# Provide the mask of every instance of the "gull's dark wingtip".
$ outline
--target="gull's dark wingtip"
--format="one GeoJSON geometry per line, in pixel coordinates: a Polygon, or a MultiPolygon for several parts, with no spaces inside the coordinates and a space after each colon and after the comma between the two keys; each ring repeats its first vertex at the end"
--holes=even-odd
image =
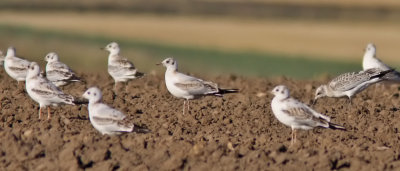
{"type": "Polygon", "coordinates": [[[234,93],[238,93],[239,91],[239,89],[217,89],[219,90],[218,94],[223,94],[234,93]]]}
{"type": "Polygon", "coordinates": [[[151,133],[151,130],[141,126],[135,125],[134,126],[134,127],[132,131],[132,132],[143,133],[144,134],[151,133]]]}
{"type": "Polygon", "coordinates": [[[90,102],[86,99],[78,98],[74,98],[73,103],[76,105],[88,104],[90,102]]]}
{"type": "Polygon", "coordinates": [[[343,126],[337,124],[331,123],[329,123],[329,127],[330,129],[334,129],[346,131],[346,128],[343,126]]]}

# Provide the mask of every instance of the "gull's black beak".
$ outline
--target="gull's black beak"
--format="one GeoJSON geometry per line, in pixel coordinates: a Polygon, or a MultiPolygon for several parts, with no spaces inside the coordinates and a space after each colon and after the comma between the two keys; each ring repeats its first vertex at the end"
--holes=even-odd
{"type": "Polygon", "coordinates": [[[103,47],[99,48],[102,50],[105,50],[105,48],[103,47]]]}
{"type": "Polygon", "coordinates": [[[156,63],[157,66],[161,65],[161,63],[156,63]]]}

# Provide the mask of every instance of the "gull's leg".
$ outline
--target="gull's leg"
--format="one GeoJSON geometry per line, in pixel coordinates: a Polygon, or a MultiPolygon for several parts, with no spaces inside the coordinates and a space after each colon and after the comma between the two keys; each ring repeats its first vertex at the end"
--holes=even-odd
{"type": "Polygon", "coordinates": [[[296,129],[292,130],[294,131],[294,143],[296,143],[297,137],[297,130],[296,129]]]}
{"type": "Polygon", "coordinates": [[[128,92],[128,82],[126,82],[124,83],[125,91],[126,92],[128,92]]]}
{"type": "Polygon", "coordinates": [[[190,102],[191,101],[187,100],[187,110],[189,114],[190,112],[190,102]]]}
{"type": "Polygon", "coordinates": [[[185,113],[186,99],[185,101],[184,99],[183,110],[183,116],[185,113]]]}
{"type": "Polygon", "coordinates": [[[51,118],[50,107],[49,106],[47,107],[48,111],[48,116],[47,120],[50,120],[51,118]]]}
{"type": "Polygon", "coordinates": [[[39,119],[41,119],[42,115],[42,108],[40,106],[39,111],[39,119]]]}
{"type": "Polygon", "coordinates": [[[349,104],[352,105],[352,97],[350,96],[348,96],[349,104]]]}
{"type": "Polygon", "coordinates": [[[292,127],[291,136],[291,147],[294,143],[294,129],[292,127]]]}

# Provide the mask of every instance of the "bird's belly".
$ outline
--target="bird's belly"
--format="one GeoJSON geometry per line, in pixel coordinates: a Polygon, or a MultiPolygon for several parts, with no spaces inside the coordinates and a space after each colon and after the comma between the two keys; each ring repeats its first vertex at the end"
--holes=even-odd
{"type": "Polygon", "coordinates": [[[169,84],[167,83],[166,85],[169,92],[174,96],[179,98],[192,99],[194,98],[194,95],[189,94],[188,92],[180,89],[173,84],[174,83],[169,84]]]}

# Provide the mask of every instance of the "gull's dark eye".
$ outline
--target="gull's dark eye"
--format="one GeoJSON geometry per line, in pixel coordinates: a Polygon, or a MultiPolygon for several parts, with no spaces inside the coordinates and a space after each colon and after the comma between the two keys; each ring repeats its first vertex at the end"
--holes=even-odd
{"type": "Polygon", "coordinates": [[[280,90],[278,89],[274,90],[277,92],[280,90]]]}
{"type": "Polygon", "coordinates": [[[170,61],[169,60],[165,62],[167,63],[168,65],[170,61]]]}
{"type": "Polygon", "coordinates": [[[90,92],[87,92],[88,95],[90,95],[90,92]]]}

